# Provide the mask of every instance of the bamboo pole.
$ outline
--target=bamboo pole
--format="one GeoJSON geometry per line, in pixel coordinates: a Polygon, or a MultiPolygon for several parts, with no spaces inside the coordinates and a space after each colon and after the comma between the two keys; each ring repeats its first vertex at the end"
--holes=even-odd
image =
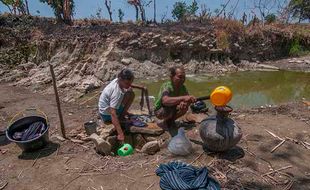
{"type": "Polygon", "coordinates": [[[62,113],[61,108],[58,92],[56,82],[55,73],[54,75],[53,65],[51,64],[49,64],[51,74],[53,83],[54,91],[56,99],[57,107],[59,116],[61,131],[63,138],[66,138],[66,134],[64,125],[62,113]]]}

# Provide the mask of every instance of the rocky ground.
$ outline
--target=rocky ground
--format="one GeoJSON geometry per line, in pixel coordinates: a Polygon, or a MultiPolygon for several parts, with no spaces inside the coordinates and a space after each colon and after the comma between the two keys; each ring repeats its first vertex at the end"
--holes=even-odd
{"type": "Polygon", "coordinates": [[[281,60],[289,54],[289,49],[294,38],[301,39],[300,44],[306,51],[310,46],[309,25],[284,25],[278,24],[262,26],[244,26],[237,21],[221,19],[157,25],[152,24],[144,26],[140,26],[132,23],[114,24],[98,20],[75,21],[74,26],[57,25],[53,19],[34,17],[19,17],[0,15],[0,81],[30,88],[34,91],[52,92],[49,64],[53,65],[60,90],[64,95],[64,101],[72,101],[94,89],[102,86],[108,81],[114,78],[119,70],[125,67],[131,68],[135,72],[136,78],[160,78],[170,65],[184,65],[188,73],[209,73],[214,75],[243,70],[264,69],[286,69],[291,67],[298,70],[309,71],[309,57],[295,59],[298,63],[296,68],[294,60],[281,60]],[[263,62],[267,60],[279,60],[278,62],[263,62]],[[276,67],[272,67],[272,63],[276,63],[276,67]]]}
{"type": "MultiPolygon", "coordinates": [[[[211,174],[220,182],[223,189],[310,189],[309,146],[310,138],[309,134],[310,114],[309,102],[299,102],[264,108],[255,108],[247,110],[236,110],[231,114],[243,131],[243,137],[236,148],[223,154],[205,154],[200,145],[193,144],[195,152],[186,157],[176,157],[170,154],[165,145],[154,155],[147,155],[136,151],[133,155],[126,157],[119,157],[103,156],[96,154],[93,142],[80,141],[77,136],[83,129],[83,123],[97,117],[95,102],[89,102],[82,106],[76,103],[62,103],[67,134],[71,135],[73,139],[63,141],[56,137],[60,132],[56,106],[53,95],[34,93],[28,89],[1,84],[0,89],[0,108],[1,130],[6,128],[10,119],[19,111],[33,106],[41,108],[48,116],[50,121],[50,138],[52,143],[45,149],[29,154],[22,154],[21,150],[13,143],[6,145],[1,141],[0,150],[0,187],[6,184],[5,189],[121,189],[159,189],[159,179],[154,172],[159,164],[174,160],[181,160],[199,167],[207,166],[211,174]],[[282,141],[277,138],[287,138],[285,143],[272,153],[272,149],[282,141]],[[277,173],[273,171],[280,169],[277,173]]],[[[187,131],[188,137],[200,141],[197,128],[187,131]]]]}
{"type": "MultiPolygon", "coordinates": [[[[98,119],[97,110],[97,93],[89,99],[76,99],[97,88],[101,88],[123,68],[128,67],[134,70],[137,78],[162,78],[170,65],[183,65],[189,73],[209,73],[215,75],[248,70],[287,70],[310,71],[310,55],[297,58],[287,58],[289,46],[295,36],[302,38],[301,45],[309,49],[310,40],[308,26],[293,26],[272,25],[262,28],[253,26],[243,27],[237,22],[222,20],[215,20],[204,23],[175,23],[158,26],[154,25],[140,26],[130,23],[118,25],[95,20],[75,22],[73,26],[56,25],[52,19],[32,17],[10,17],[0,15],[0,130],[5,130],[13,116],[21,111],[31,107],[37,107],[47,114],[50,122],[50,145],[43,150],[30,154],[24,153],[13,143],[7,144],[0,138],[0,189],[142,189],[159,189],[159,179],[154,172],[159,164],[174,160],[181,160],[200,167],[205,166],[210,170],[210,174],[219,181],[223,189],[310,189],[310,152],[309,148],[310,138],[309,134],[310,114],[309,102],[296,102],[275,106],[234,111],[231,115],[238,123],[243,132],[243,137],[236,148],[224,154],[206,154],[200,144],[194,144],[195,152],[186,157],[173,157],[166,148],[170,136],[165,133],[159,137],[162,141],[160,151],[153,155],[143,154],[136,149],[135,154],[127,157],[102,156],[96,153],[93,142],[87,140],[83,127],[84,122],[98,119]],[[65,124],[69,140],[59,138],[60,131],[56,105],[53,94],[49,65],[53,64],[61,97],[65,124]],[[285,138],[284,143],[273,152],[270,151],[280,143],[285,138]]],[[[188,138],[200,141],[197,127],[187,131],[188,138]]],[[[139,105],[134,105],[132,109],[137,109],[139,105]]]]}

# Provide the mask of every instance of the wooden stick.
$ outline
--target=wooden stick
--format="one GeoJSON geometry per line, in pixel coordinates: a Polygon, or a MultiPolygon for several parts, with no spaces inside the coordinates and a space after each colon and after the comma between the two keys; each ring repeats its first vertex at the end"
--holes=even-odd
{"type": "Polygon", "coordinates": [[[156,174],[152,173],[150,174],[146,174],[142,176],[144,177],[154,176],[156,174]]]}
{"type": "Polygon", "coordinates": [[[291,168],[293,167],[290,165],[288,166],[287,166],[280,168],[276,170],[271,171],[271,172],[266,173],[261,176],[264,176],[269,175],[277,172],[291,168]]]}
{"type": "Polygon", "coordinates": [[[93,167],[99,172],[103,175],[108,175],[105,173],[103,173],[101,169],[94,165],[84,160],[82,160],[83,162],[88,164],[93,167]]]}
{"type": "Polygon", "coordinates": [[[283,139],[278,145],[271,150],[271,154],[272,153],[278,148],[286,142],[286,139],[283,139]]]}
{"type": "Polygon", "coordinates": [[[20,178],[21,175],[25,169],[27,169],[28,168],[24,168],[24,169],[22,169],[17,177],[18,178],[20,178]]]}
{"type": "Polygon", "coordinates": [[[205,152],[203,152],[193,160],[190,164],[192,164],[196,162],[203,154],[205,152]]]}
{"type": "Polygon", "coordinates": [[[119,175],[127,178],[133,181],[137,181],[136,180],[124,174],[121,174],[119,175]]]}
{"type": "Polygon", "coordinates": [[[57,87],[56,82],[56,78],[54,73],[53,66],[52,64],[49,64],[51,74],[53,83],[54,91],[56,99],[57,106],[60,122],[61,130],[63,138],[66,138],[65,128],[64,125],[62,113],[60,103],[57,87]]]}
{"type": "Polygon", "coordinates": [[[265,131],[274,137],[277,138],[282,141],[283,139],[284,141],[284,139],[280,137],[269,131],[265,129],[265,131]]]}
{"type": "Polygon", "coordinates": [[[41,151],[40,151],[33,163],[32,166],[33,167],[37,161],[40,155],[41,155],[41,151]]]}
{"type": "Polygon", "coordinates": [[[98,92],[94,95],[83,102],[79,104],[81,106],[93,99],[98,96],[101,92],[100,91],[98,92]]]}
{"type": "Polygon", "coordinates": [[[147,189],[145,190],[148,190],[152,187],[154,186],[155,182],[151,184],[147,187],[147,189]]]}
{"type": "Polygon", "coordinates": [[[81,175],[79,175],[69,181],[65,186],[64,184],[64,188],[63,186],[62,190],[66,189],[67,186],[77,179],[83,176],[81,175]]]}
{"type": "Polygon", "coordinates": [[[310,143],[306,142],[303,143],[307,145],[310,146],[310,143]]]}
{"type": "Polygon", "coordinates": [[[4,182],[4,183],[1,187],[0,185],[0,190],[4,189],[7,185],[8,183],[9,182],[4,182]]]}
{"type": "Polygon", "coordinates": [[[301,143],[306,149],[310,149],[310,147],[309,146],[304,143],[306,142],[301,142],[301,143]]]}

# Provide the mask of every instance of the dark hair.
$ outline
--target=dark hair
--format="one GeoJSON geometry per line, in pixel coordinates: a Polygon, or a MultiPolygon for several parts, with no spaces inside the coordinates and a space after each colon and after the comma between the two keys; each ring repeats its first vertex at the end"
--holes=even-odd
{"type": "Polygon", "coordinates": [[[170,77],[174,77],[176,74],[176,70],[179,69],[183,71],[184,71],[184,68],[181,66],[174,66],[169,68],[170,77]]]}
{"type": "Polygon", "coordinates": [[[134,79],[134,75],[132,71],[128,69],[125,69],[121,70],[122,71],[118,74],[118,78],[119,78],[123,80],[127,80],[132,81],[134,79]]]}

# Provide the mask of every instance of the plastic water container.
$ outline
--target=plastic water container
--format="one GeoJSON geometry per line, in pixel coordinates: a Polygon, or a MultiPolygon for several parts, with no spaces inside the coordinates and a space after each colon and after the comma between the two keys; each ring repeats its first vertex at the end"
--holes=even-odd
{"type": "Polygon", "coordinates": [[[231,100],[232,96],[232,92],[228,87],[224,86],[220,86],[216,88],[212,91],[212,92],[210,96],[211,103],[216,106],[224,106],[231,100]]]}
{"type": "Polygon", "coordinates": [[[132,154],[133,152],[133,147],[129,144],[123,144],[123,145],[122,147],[118,149],[117,154],[120,156],[127,156],[132,154]]]}

